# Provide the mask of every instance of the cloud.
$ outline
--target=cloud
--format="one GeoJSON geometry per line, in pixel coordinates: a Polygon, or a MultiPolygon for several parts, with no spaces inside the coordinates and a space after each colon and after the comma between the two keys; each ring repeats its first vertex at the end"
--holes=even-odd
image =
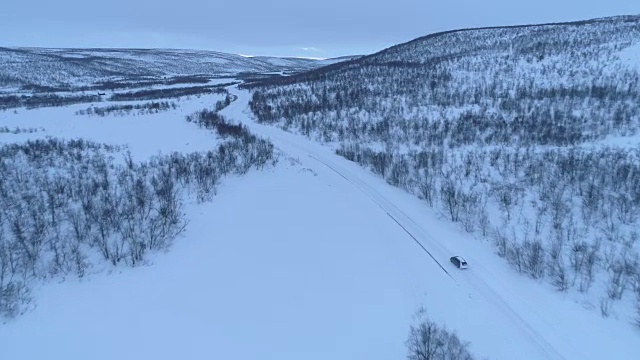
{"type": "Polygon", "coordinates": [[[311,52],[322,53],[323,51],[317,48],[313,47],[301,47],[297,49],[299,49],[307,52],[311,52]]]}

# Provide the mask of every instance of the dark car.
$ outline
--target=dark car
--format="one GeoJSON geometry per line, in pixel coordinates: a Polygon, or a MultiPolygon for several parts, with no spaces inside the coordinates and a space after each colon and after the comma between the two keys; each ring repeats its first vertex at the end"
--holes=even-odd
{"type": "Polygon", "coordinates": [[[450,258],[450,260],[456,267],[460,269],[464,269],[468,268],[468,265],[465,259],[460,256],[454,256],[450,258]]]}

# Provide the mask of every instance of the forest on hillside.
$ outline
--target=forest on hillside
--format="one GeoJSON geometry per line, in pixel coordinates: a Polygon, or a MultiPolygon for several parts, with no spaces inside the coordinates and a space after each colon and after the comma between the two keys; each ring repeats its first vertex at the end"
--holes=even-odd
{"type": "Polygon", "coordinates": [[[636,301],[640,320],[640,249],[638,228],[640,217],[640,146],[616,146],[616,140],[636,138],[640,129],[640,61],[636,58],[640,48],[640,16],[626,16],[573,23],[454,31],[434,34],[359,59],[293,76],[262,80],[241,85],[252,92],[251,108],[259,122],[273,124],[319,141],[336,144],[339,154],[372,170],[391,184],[416,194],[445,217],[479,237],[491,240],[497,253],[522,274],[545,281],[560,291],[594,293],[602,316],[610,316],[620,301],[636,301]]]}

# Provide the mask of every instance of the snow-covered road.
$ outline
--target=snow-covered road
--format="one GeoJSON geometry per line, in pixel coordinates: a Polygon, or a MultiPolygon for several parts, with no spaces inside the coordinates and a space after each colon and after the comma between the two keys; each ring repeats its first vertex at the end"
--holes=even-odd
{"type": "Polygon", "coordinates": [[[490,244],[480,244],[469,236],[457,231],[451,225],[437,220],[432,211],[408,194],[394,188],[356,164],[336,155],[333,150],[299,135],[290,133],[273,126],[262,125],[255,122],[247,107],[250,95],[234,86],[229,89],[239,99],[223,112],[229,117],[248,125],[252,132],[268,138],[285,154],[299,159],[304,165],[316,171],[333,173],[365,196],[398,226],[397,239],[415,243],[415,252],[424,253],[424,261],[428,266],[422,277],[416,278],[428,293],[425,304],[431,315],[462,333],[464,338],[472,341],[479,354],[501,359],[603,359],[618,351],[625,355],[638,354],[638,346],[631,346],[602,327],[602,319],[553,293],[543,285],[522,277],[518,279],[491,250],[490,244]],[[464,272],[456,269],[447,261],[451,255],[464,255],[470,263],[470,269],[464,272]],[[433,303],[451,305],[438,309],[433,303]]]}

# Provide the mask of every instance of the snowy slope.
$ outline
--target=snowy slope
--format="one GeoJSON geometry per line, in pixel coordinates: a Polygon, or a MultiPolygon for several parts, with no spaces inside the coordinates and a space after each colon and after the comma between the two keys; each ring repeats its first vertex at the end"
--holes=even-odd
{"type": "Polygon", "coordinates": [[[166,49],[61,49],[39,48],[0,48],[0,88],[29,85],[50,86],[87,86],[103,81],[118,79],[140,79],[159,78],[168,76],[201,74],[214,75],[233,75],[244,72],[254,72],[267,73],[287,71],[294,72],[312,69],[340,61],[345,59],[314,60],[303,58],[250,57],[213,51],[166,49]]]}
{"type": "Polygon", "coordinates": [[[79,281],[72,279],[42,287],[36,295],[39,305],[36,310],[0,327],[0,359],[32,359],[46,357],[61,359],[173,359],[177,358],[378,359],[405,358],[404,344],[413,312],[424,304],[430,317],[451,327],[472,344],[471,350],[479,356],[494,359],[640,359],[640,344],[631,325],[603,318],[514,273],[505,263],[498,261],[490,248],[437,217],[422,201],[398,189],[320,145],[278,129],[255,124],[248,118],[248,93],[232,90],[239,98],[223,114],[249,125],[253,132],[270,138],[290,160],[281,161],[275,169],[227,181],[211,204],[190,206],[190,224],[187,232],[168,253],[156,256],[153,265],[79,281]],[[463,254],[471,264],[469,271],[459,272],[447,262],[451,254],[463,254]]]}
{"type": "Polygon", "coordinates": [[[631,46],[626,48],[619,52],[618,56],[621,61],[635,67],[640,68],[640,41],[635,43],[631,46]]]}

